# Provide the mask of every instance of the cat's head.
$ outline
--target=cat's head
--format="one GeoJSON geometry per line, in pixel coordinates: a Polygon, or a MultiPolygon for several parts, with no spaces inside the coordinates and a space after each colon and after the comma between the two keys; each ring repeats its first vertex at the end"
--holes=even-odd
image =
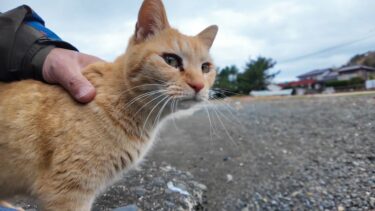
{"type": "Polygon", "coordinates": [[[207,28],[195,36],[187,36],[170,27],[163,4],[160,0],[145,0],[140,9],[136,26],[135,32],[130,40],[126,55],[127,67],[128,71],[126,76],[134,90],[137,90],[137,95],[152,93],[147,101],[160,97],[154,102],[165,101],[160,105],[177,101],[181,108],[188,108],[209,98],[209,89],[213,85],[216,74],[215,68],[209,52],[219,28],[214,25],[207,28]]]}

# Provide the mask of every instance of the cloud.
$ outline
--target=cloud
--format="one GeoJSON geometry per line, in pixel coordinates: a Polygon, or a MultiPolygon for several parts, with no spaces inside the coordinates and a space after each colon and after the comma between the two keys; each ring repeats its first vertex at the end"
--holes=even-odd
{"type": "Polygon", "coordinates": [[[130,37],[134,32],[135,20],[127,21],[123,23],[110,24],[100,29],[106,33],[84,32],[79,31],[73,32],[71,31],[65,34],[64,39],[68,40],[72,43],[79,44],[80,51],[84,52],[88,52],[92,54],[100,55],[100,57],[109,61],[113,61],[116,57],[125,52],[128,41],[130,37]]]}

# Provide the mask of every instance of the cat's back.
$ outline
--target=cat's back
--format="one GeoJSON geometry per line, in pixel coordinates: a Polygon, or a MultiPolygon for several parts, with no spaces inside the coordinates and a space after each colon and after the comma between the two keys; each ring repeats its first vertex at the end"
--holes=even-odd
{"type": "MultiPolygon", "coordinates": [[[[92,140],[93,136],[93,131],[102,132],[103,128],[100,124],[101,116],[103,112],[98,107],[96,101],[100,98],[99,93],[93,102],[86,104],[81,104],[74,100],[61,86],[48,84],[39,81],[31,80],[24,80],[10,83],[0,83],[0,164],[4,154],[11,152],[20,154],[25,153],[29,154],[36,153],[40,157],[41,152],[46,153],[50,150],[58,148],[62,150],[69,147],[76,147],[77,143],[72,139],[92,140]]],[[[100,81],[90,77],[92,84],[97,88],[97,92],[101,93],[99,85],[100,81]]],[[[87,72],[95,71],[90,68],[87,72]]],[[[82,140],[80,143],[86,144],[82,140]]]]}
{"type": "MultiPolygon", "coordinates": [[[[77,127],[75,120],[81,116],[85,115],[85,110],[84,106],[74,101],[66,91],[59,86],[46,84],[42,82],[31,80],[25,80],[21,81],[8,83],[0,83],[0,161],[4,156],[8,156],[13,152],[17,158],[32,156],[35,152],[35,156],[40,156],[40,150],[44,151],[51,147],[55,147],[51,141],[56,139],[58,135],[71,131],[73,127],[77,127]]],[[[32,157],[29,157],[28,160],[33,160],[32,157]]]]}
{"type": "Polygon", "coordinates": [[[10,83],[0,83],[0,126],[1,124],[0,131],[4,129],[5,124],[9,124],[13,122],[16,125],[21,128],[38,116],[38,113],[52,111],[54,105],[70,103],[71,100],[67,94],[60,87],[33,80],[24,80],[10,83]]]}
{"type": "MultiPolygon", "coordinates": [[[[61,86],[48,84],[34,80],[24,80],[16,82],[4,83],[0,82],[0,161],[1,159],[2,150],[8,150],[1,146],[7,145],[8,146],[12,145],[23,150],[33,149],[28,144],[34,147],[42,146],[48,148],[46,145],[56,145],[54,147],[71,143],[71,137],[66,137],[70,134],[78,136],[78,133],[92,134],[88,132],[98,129],[98,119],[100,119],[100,113],[95,101],[100,98],[99,93],[93,102],[86,104],[81,104],[74,100],[61,86]]],[[[101,81],[92,76],[88,77],[93,85],[97,88],[97,92],[101,93],[99,85],[101,81]]],[[[92,68],[88,68],[86,73],[99,72],[92,68]]]]}

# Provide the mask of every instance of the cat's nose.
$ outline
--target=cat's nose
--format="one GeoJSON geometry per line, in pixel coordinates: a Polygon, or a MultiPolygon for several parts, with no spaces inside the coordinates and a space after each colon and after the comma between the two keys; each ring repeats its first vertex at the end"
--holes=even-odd
{"type": "Polygon", "coordinates": [[[202,83],[188,83],[189,86],[194,89],[197,94],[201,89],[205,88],[204,87],[204,84],[202,83]]]}

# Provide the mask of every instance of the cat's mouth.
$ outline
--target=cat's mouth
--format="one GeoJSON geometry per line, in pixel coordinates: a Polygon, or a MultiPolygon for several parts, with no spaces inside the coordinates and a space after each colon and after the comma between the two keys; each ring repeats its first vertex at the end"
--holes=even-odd
{"type": "Polygon", "coordinates": [[[172,89],[169,89],[167,93],[172,99],[171,103],[176,105],[172,105],[180,109],[181,109],[185,110],[194,107],[199,104],[200,104],[205,101],[207,101],[209,97],[207,92],[204,90],[200,91],[202,92],[185,91],[181,91],[181,87],[175,88],[177,87],[169,87],[172,89]]]}

